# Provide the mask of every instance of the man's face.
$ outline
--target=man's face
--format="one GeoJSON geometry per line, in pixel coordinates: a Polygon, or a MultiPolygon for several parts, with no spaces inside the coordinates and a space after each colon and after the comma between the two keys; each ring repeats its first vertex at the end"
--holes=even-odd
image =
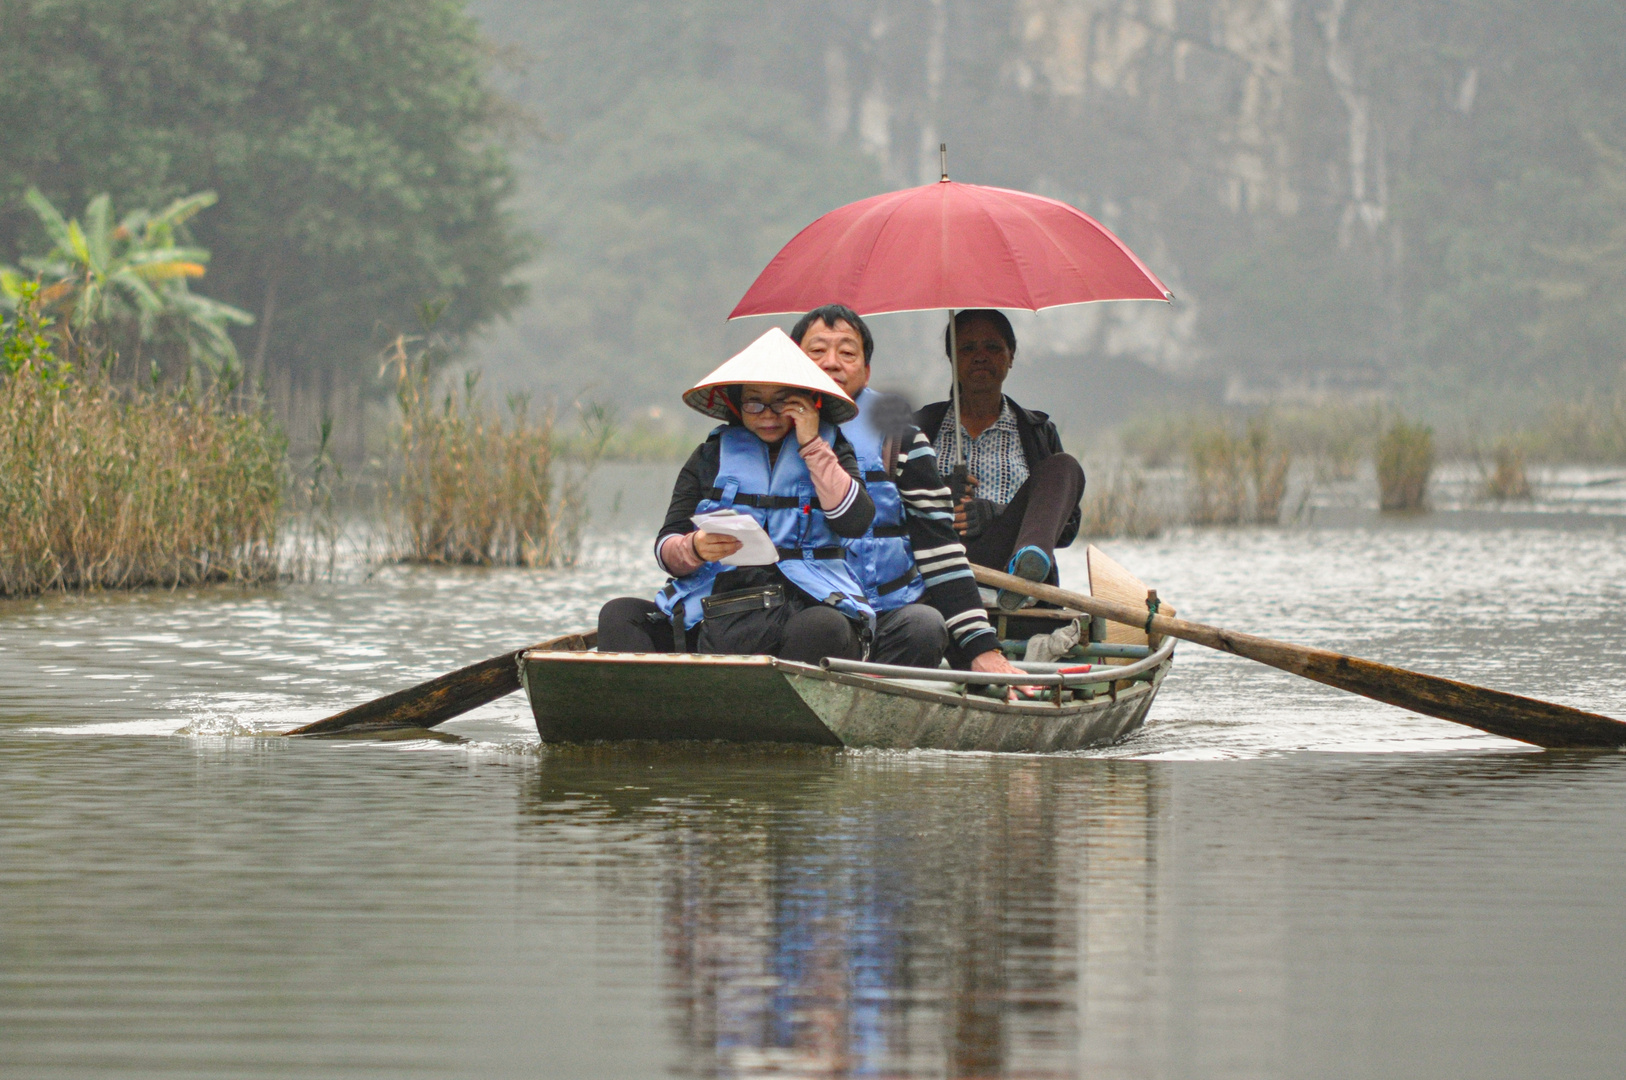
{"type": "Polygon", "coordinates": [[[870,374],[865,363],[862,339],[857,330],[844,320],[838,319],[834,327],[821,320],[812,324],[807,330],[801,343],[804,353],[853,398],[867,386],[870,374]]]}

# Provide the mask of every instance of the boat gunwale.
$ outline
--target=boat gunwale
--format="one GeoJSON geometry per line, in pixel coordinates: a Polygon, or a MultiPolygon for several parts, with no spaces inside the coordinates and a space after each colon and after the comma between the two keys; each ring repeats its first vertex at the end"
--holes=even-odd
{"type": "Polygon", "coordinates": [[[522,666],[527,661],[665,664],[673,665],[708,664],[743,667],[773,666],[788,678],[805,678],[938,704],[953,704],[995,714],[1032,718],[1040,716],[1069,716],[1107,708],[1124,700],[1155,692],[1173,662],[1172,647],[1159,664],[1132,676],[1132,685],[1121,690],[1112,689],[1118,679],[1087,684],[1106,685],[1108,689],[1087,699],[1061,703],[1046,699],[1009,702],[972,693],[966,685],[944,683],[945,690],[931,689],[919,683],[871,675],[847,673],[764,655],[664,653],[602,653],[584,650],[528,650],[520,656],[522,666]],[[961,686],[959,691],[947,689],[951,684],[961,686]]]}
{"type": "Polygon", "coordinates": [[[885,668],[917,672],[912,678],[918,682],[940,682],[948,684],[995,686],[1002,685],[1031,685],[1068,688],[1107,684],[1128,679],[1135,679],[1171,660],[1177,638],[1168,638],[1155,652],[1118,667],[1106,664],[1082,665],[1089,670],[1070,673],[1020,670],[1017,674],[951,671],[943,669],[923,669],[827,659],[821,663],[822,669],[885,679],[892,678],[910,679],[910,675],[889,675],[885,668]]]}
{"type": "Polygon", "coordinates": [[[1159,666],[1134,678],[1131,687],[1117,691],[1108,690],[1084,700],[1077,699],[1059,704],[1049,699],[1007,701],[975,694],[968,691],[932,690],[918,683],[837,671],[784,661],[776,661],[776,666],[795,669],[788,673],[798,676],[940,704],[952,703],[991,713],[1029,718],[1067,716],[1108,708],[1119,702],[1156,691],[1161,679],[1172,664],[1172,655],[1159,666]]]}

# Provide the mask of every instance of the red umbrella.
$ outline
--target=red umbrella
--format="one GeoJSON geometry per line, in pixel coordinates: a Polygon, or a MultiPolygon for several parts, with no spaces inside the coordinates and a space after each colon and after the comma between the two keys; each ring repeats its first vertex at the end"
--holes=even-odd
{"type": "MultiPolygon", "coordinates": [[[[943,178],[937,183],[867,198],[829,212],[801,231],[773,258],[728,317],[798,313],[829,303],[842,303],[863,315],[948,308],[952,353],[953,310],[969,308],[1006,308],[1032,310],[1105,300],[1172,300],[1172,293],[1115,235],[1088,215],[1060,201],[1014,190],[951,182],[947,176],[945,146],[943,178]]],[[[958,377],[953,380],[954,413],[960,417],[958,377]]],[[[956,425],[956,466],[965,459],[956,425]]]]}
{"type": "Polygon", "coordinates": [[[800,312],[831,302],[843,303],[864,315],[927,309],[998,308],[1031,310],[1104,300],[1169,300],[1173,294],[1110,230],[1076,208],[1056,200],[1007,189],[952,182],[946,179],[937,183],[868,198],[827,213],[799,233],[768,264],[728,318],[800,312]]]}

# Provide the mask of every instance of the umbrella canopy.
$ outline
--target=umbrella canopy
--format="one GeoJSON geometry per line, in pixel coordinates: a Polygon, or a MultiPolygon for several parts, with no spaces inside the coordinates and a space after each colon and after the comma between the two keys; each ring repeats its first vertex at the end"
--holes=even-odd
{"type": "Polygon", "coordinates": [[[1105,300],[1170,300],[1173,294],[1110,230],[1076,208],[1053,199],[1007,189],[944,181],[865,199],[827,213],[799,233],[772,260],[728,317],[800,313],[828,303],[843,303],[863,315],[930,309],[1000,308],[1030,310],[1105,300]]]}
{"type": "Polygon", "coordinates": [[[844,423],[858,415],[858,407],[833,379],[809,359],[781,328],[773,327],[683,394],[684,403],[701,413],[726,421],[735,416],[723,389],[729,386],[747,384],[772,384],[808,391],[820,402],[821,418],[833,424],[844,423]]]}

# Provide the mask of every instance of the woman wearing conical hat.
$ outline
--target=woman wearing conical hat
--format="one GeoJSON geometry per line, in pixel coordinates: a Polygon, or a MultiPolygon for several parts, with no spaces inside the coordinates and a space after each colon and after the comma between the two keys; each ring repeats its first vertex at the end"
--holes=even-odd
{"type": "Polygon", "coordinates": [[[629,597],[611,601],[599,612],[599,651],[768,654],[812,664],[827,656],[858,658],[875,619],[864,590],[848,571],[842,541],[864,535],[875,509],[861,479],[855,453],[836,427],[857,415],[855,403],[780,330],[775,327],[684,394],[686,405],[725,422],[694,451],[678,476],[665,522],[656,539],[656,559],[671,578],[653,601],[629,597]],[[755,565],[733,565],[745,556],[739,538],[697,527],[692,518],[717,512],[750,515],[768,535],[774,552],[755,565]]]}

